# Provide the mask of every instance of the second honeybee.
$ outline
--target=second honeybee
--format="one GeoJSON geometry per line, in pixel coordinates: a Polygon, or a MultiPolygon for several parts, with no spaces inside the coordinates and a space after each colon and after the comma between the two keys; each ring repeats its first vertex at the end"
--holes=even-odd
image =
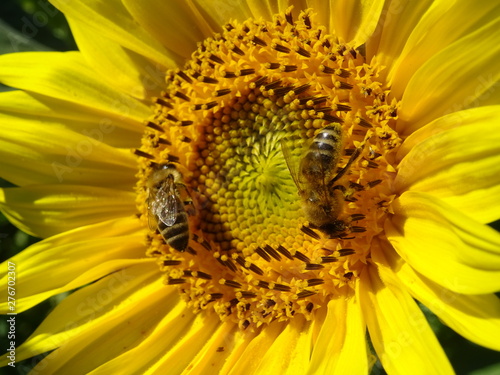
{"type": "Polygon", "coordinates": [[[356,150],[349,160],[346,166],[337,172],[337,166],[341,157],[343,148],[342,129],[340,123],[333,123],[320,130],[313,139],[301,160],[297,169],[293,162],[293,158],[285,140],[281,142],[283,153],[292,177],[299,191],[299,195],[302,200],[302,207],[310,227],[318,229],[332,238],[344,236],[349,228],[349,224],[339,218],[343,209],[345,189],[343,185],[335,184],[346,172],[354,160],[359,156],[360,150],[356,150]]]}
{"type": "Polygon", "coordinates": [[[185,209],[184,203],[181,197],[180,190],[183,189],[187,191],[182,178],[182,174],[179,172],[174,164],[168,163],[155,167],[148,181],[148,218],[149,228],[153,231],[158,231],[169,246],[181,252],[185,251],[188,245],[190,235],[189,231],[188,214],[185,209]]]}

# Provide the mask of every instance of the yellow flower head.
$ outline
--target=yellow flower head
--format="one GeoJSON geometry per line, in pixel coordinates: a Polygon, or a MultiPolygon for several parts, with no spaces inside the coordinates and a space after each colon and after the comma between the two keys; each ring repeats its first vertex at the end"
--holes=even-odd
{"type": "Polygon", "coordinates": [[[500,235],[484,224],[500,218],[500,136],[493,129],[499,119],[500,8],[493,4],[379,1],[268,1],[262,2],[118,0],[71,3],[55,0],[53,4],[66,14],[80,50],[72,53],[14,54],[0,57],[0,81],[25,91],[4,92],[0,102],[2,177],[18,186],[0,190],[0,208],[13,223],[29,233],[46,238],[9,260],[18,269],[18,313],[54,295],[74,290],[15,353],[19,360],[52,350],[34,369],[45,373],[322,374],[369,373],[376,354],[388,373],[454,373],[415,299],[430,308],[441,320],[470,341],[500,351],[500,302],[494,293],[500,291],[500,235]],[[367,332],[375,352],[367,349],[367,332]]]}

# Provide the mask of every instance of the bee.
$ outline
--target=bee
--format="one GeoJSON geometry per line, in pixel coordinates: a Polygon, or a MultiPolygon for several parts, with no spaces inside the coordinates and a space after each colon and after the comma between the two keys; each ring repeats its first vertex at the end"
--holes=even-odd
{"type": "MultiPolygon", "coordinates": [[[[309,227],[319,230],[331,238],[341,238],[345,236],[350,227],[346,221],[339,219],[343,209],[346,189],[343,185],[335,184],[348,170],[350,166],[360,154],[362,149],[358,147],[351,156],[345,167],[337,172],[337,166],[342,155],[343,146],[342,133],[342,126],[338,123],[332,123],[319,131],[310,144],[302,158],[298,167],[293,162],[293,157],[284,139],[280,140],[284,157],[294,182],[299,191],[299,195],[302,201],[302,208],[309,222],[309,227]]],[[[356,215],[358,219],[363,215],[356,215]]]]}
{"type": "Polygon", "coordinates": [[[157,165],[149,178],[148,183],[148,220],[149,228],[154,232],[158,231],[169,246],[181,252],[186,250],[190,237],[188,221],[188,215],[181,197],[180,190],[184,190],[189,195],[181,174],[173,163],[157,165]]]}

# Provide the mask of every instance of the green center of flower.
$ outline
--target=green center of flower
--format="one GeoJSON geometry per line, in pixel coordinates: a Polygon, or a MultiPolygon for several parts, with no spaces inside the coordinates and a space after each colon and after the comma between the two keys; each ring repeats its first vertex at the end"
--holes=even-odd
{"type": "Polygon", "coordinates": [[[156,256],[168,284],[178,284],[183,299],[196,311],[216,312],[222,320],[233,320],[244,328],[290,318],[299,313],[311,320],[315,310],[325,305],[329,299],[352,296],[354,283],[369,257],[373,238],[381,232],[388,207],[393,198],[390,187],[393,176],[392,155],[402,141],[391,127],[397,115],[397,102],[378,78],[378,67],[366,63],[362,50],[340,43],[322,27],[315,26],[311,12],[301,12],[295,21],[290,10],[269,22],[251,20],[225,25],[224,32],[202,42],[183,69],[167,73],[168,92],[156,100],[156,112],[147,123],[141,150],[136,150],[139,160],[137,204],[145,225],[150,225],[148,255],[156,256]]]}

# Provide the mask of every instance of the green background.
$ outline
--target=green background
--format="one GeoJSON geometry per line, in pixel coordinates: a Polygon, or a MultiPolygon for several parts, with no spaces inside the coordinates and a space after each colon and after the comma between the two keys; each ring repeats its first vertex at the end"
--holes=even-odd
{"type": "MultiPolygon", "coordinates": [[[[44,0],[0,0],[0,54],[16,52],[56,50],[61,51],[77,49],[64,16],[44,0]],[[37,28],[36,23],[44,25],[37,28]]],[[[427,318],[450,359],[457,374],[482,375],[500,374],[500,353],[480,347],[466,340],[447,327],[440,323],[439,319],[423,306],[421,306],[427,318]]],[[[38,240],[29,236],[13,226],[0,213],[0,261],[7,259],[38,240]]],[[[21,344],[65,295],[58,295],[17,316],[16,333],[17,345],[21,344]]],[[[8,368],[0,368],[0,374],[26,374],[43,356],[16,363],[16,369],[8,368]]],[[[0,347],[3,353],[7,341],[6,334],[6,319],[4,316],[0,323],[0,347]]],[[[386,374],[378,362],[373,370],[373,374],[386,374]]],[[[0,187],[8,187],[12,186],[6,181],[0,180],[0,187]]],[[[493,224],[496,229],[500,231],[500,221],[493,224]]],[[[9,90],[4,86],[0,86],[0,91],[9,90]]]]}

